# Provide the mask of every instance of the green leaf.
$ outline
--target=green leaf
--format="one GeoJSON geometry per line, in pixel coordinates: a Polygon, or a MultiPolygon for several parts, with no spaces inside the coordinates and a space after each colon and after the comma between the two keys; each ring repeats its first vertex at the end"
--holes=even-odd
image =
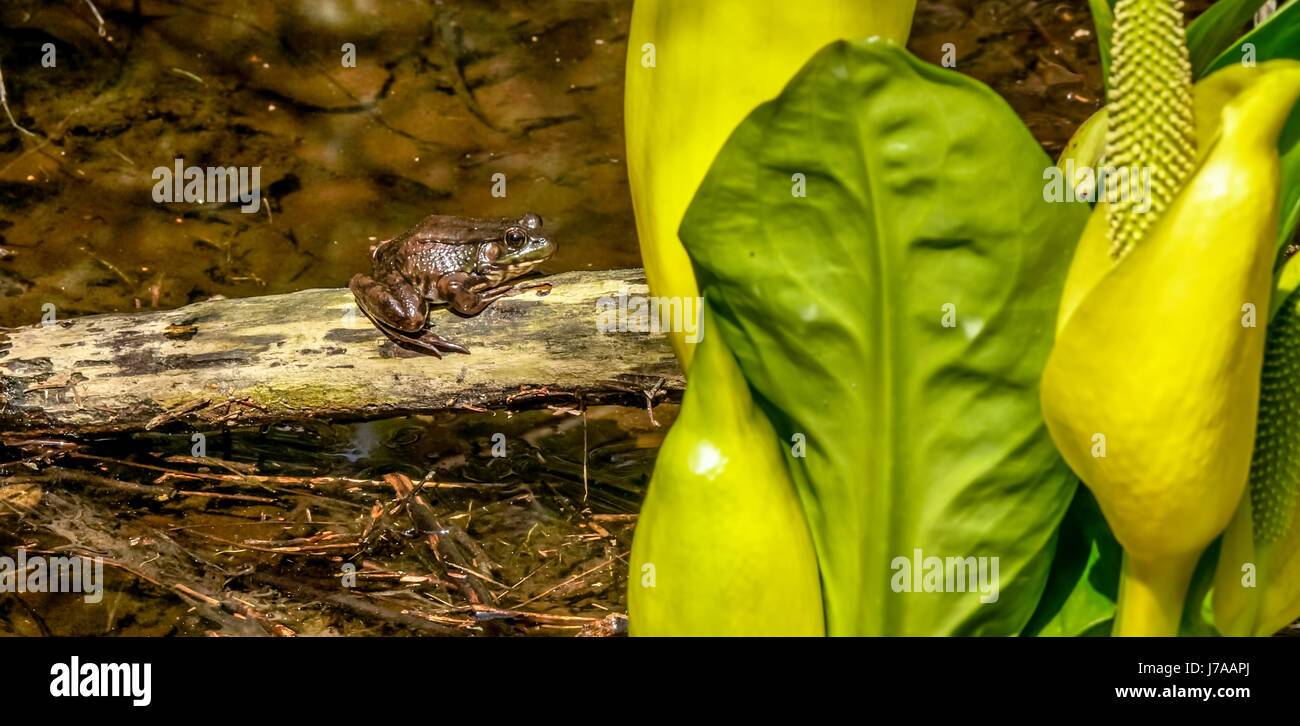
{"type": "Polygon", "coordinates": [[[1228,47],[1263,4],[1265,0],[1220,0],[1215,3],[1187,27],[1187,42],[1194,78],[1199,78],[1214,59],[1228,47]]]}
{"type": "Polygon", "coordinates": [[[1060,535],[1047,586],[1035,612],[1022,635],[1053,636],[1080,636],[1097,626],[1110,621],[1114,617],[1123,550],[1111,533],[1093,495],[1086,487],[1078,487],[1073,501],[1060,528],[1060,535]]]}
{"type": "MultiPolygon", "coordinates": [[[[1196,77],[1199,78],[1225,66],[1243,62],[1248,56],[1247,44],[1252,45],[1255,63],[1278,58],[1300,59],[1300,0],[1289,0],[1275,11],[1265,22],[1238,38],[1219,53],[1196,77]]],[[[1230,28],[1233,34],[1240,29],[1240,24],[1230,28]]],[[[1216,6],[1230,0],[1221,0],[1216,6]]]]}
{"type": "Polygon", "coordinates": [[[1044,177],[1053,164],[1007,104],[989,88],[964,76],[923,63],[887,40],[834,42],[815,55],[775,100],[759,107],[740,125],[719,154],[684,218],[681,234],[722,334],[783,441],[806,441],[806,456],[784,451],[809,520],[821,568],[830,634],[1017,634],[1028,621],[1046,582],[1056,530],[1077,485],[1057,453],[1041,419],[1037,383],[1052,342],[1056,310],[1071,253],[1089,214],[1087,204],[1045,202],[1044,177]],[[966,582],[965,592],[896,591],[917,550],[928,558],[998,558],[997,599],[966,582]]]}
{"type": "MultiPolygon", "coordinates": [[[[1123,550],[1112,534],[1091,492],[1080,486],[1060,528],[1060,537],[1047,587],[1037,609],[1022,635],[1046,637],[1109,635],[1113,624],[1123,550]]],[[[1209,603],[1220,545],[1217,540],[1201,556],[1187,592],[1179,635],[1200,637],[1217,636],[1209,603]]]]}
{"type": "Polygon", "coordinates": [[[1110,48],[1113,31],[1113,1],[1101,0],[1089,0],[1098,42],[1103,79],[1109,79],[1110,55],[1110,48]]]}

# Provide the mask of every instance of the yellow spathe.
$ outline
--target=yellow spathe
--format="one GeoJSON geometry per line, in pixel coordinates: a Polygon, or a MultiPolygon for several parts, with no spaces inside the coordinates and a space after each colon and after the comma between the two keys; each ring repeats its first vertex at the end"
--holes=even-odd
{"type": "Polygon", "coordinates": [[[628,583],[629,630],[633,636],[733,635],[737,636],[824,635],[824,617],[817,561],[809,530],[792,482],[787,475],[777,434],[755,403],[735,361],[706,312],[705,333],[694,360],[680,415],[662,445],[634,536],[628,583]]]}
{"type": "Polygon", "coordinates": [[[1213,76],[1196,87],[1200,158],[1196,168],[1169,208],[1117,264],[1109,259],[1105,204],[1099,204],[1081,239],[1063,292],[1056,343],[1043,374],[1041,395],[1046,424],[1063,457],[1093,492],[1126,556],[1116,634],[1175,634],[1186,584],[1201,552],[1228,525],[1246,485],[1254,439],[1260,375],[1273,276],[1279,179],[1276,138],[1300,90],[1300,63],[1274,60],[1255,69],[1235,68],[1213,76]],[[1242,324],[1250,305],[1255,312],[1256,326],[1242,324]]]}
{"type": "MultiPolygon", "coordinates": [[[[915,4],[914,0],[637,0],[634,6],[628,48],[625,94],[625,125],[628,171],[644,267],[652,294],[667,297],[695,297],[699,294],[691,264],[677,234],[683,215],[714,158],[734,129],[756,106],[774,97],[815,52],[833,40],[883,36],[902,44],[907,39],[915,4]]],[[[668,334],[681,365],[687,368],[693,346],[680,332],[668,334]]]]}

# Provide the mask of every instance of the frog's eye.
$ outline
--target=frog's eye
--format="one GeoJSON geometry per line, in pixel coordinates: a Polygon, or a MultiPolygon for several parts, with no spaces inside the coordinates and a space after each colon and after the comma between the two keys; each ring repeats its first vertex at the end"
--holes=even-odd
{"type": "Polygon", "coordinates": [[[516,249],[523,245],[527,237],[518,229],[509,229],[505,235],[506,245],[512,249],[516,249]]]}

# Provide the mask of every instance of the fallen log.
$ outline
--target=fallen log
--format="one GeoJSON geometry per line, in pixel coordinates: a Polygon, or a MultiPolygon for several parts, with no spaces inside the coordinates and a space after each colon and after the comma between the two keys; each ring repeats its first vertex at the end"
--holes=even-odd
{"type": "Polygon", "coordinates": [[[460,408],[492,408],[617,400],[644,406],[657,397],[678,398],[684,382],[665,336],[657,333],[603,333],[597,330],[597,303],[603,297],[648,295],[642,270],[563,273],[544,280],[552,286],[501,300],[471,319],[444,310],[433,313],[434,331],[469,348],[471,355],[450,353],[441,359],[399,346],[374,327],[356,307],[347,289],[317,289],[282,295],[205,301],[174,310],[88,316],[55,323],[0,331],[0,433],[65,434],[136,431],[153,428],[243,426],[306,418],[367,419],[460,408]]]}

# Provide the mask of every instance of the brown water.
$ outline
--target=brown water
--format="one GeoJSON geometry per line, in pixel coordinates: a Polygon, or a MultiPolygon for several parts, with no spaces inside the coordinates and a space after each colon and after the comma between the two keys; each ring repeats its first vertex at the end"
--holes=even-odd
{"type": "Polygon", "coordinates": [[[369,246],[431,213],[492,216],[537,211],[561,246],[550,270],[638,266],[622,151],[621,76],[630,2],[557,0],[553,2],[349,1],[203,3],[95,0],[108,32],[103,38],[86,3],[10,0],[0,6],[0,61],[15,116],[31,137],[0,124],[0,277],[0,326],[38,321],[43,304],[52,303],[62,316],[180,305],[217,295],[236,297],[342,285],[365,264],[369,246]],[[152,170],[178,159],[192,166],[259,166],[266,209],[246,215],[232,205],[203,207],[154,203],[152,170]],[[57,46],[56,68],[40,65],[45,42],[57,46]],[[342,67],[343,43],[356,46],[356,68],[342,67]],[[506,197],[492,197],[494,173],[506,176],[506,197]]]}

